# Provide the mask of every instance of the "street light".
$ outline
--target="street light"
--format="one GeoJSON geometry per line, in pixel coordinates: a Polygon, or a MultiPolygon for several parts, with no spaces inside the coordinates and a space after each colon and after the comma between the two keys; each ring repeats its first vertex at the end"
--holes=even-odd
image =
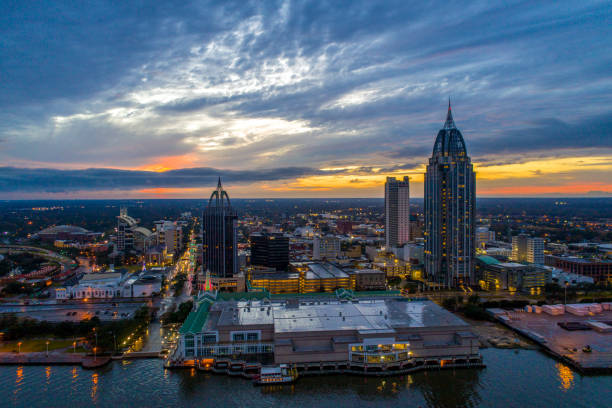
{"type": "Polygon", "coordinates": [[[18,353],[20,353],[20,348],[22,344],[22,342],[18,342],[18,353]]]}
{"type": "Polygon", "coordinates": [[[49,351],[49,343],[50,343],[48,339],[46,342],[46,356],[48,359],[49,351]]]}
{"type": "Polygon", "coordinates": [[[567,303],[567,287],[569,286],[569,282],[566,281],[565,284],[565,288],[564,286],[565,292],[565,298],[564,305],[568,304],[567,303]]]}
{"type": "Polygon", "coordinates": [[[73,341],[73,353],[76,353],[76,341],[73,341]]]}
{"type": "Polygon", "coordinates": [[[97,347],[94,347],[93,352],[94,350],[94,361],[96,361],[97,357],[97,347]]]}

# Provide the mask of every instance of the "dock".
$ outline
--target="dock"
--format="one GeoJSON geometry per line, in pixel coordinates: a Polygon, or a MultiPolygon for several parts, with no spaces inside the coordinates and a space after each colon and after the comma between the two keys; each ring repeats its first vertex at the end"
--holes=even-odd
{"type": "Polygon", "coordinates": [[[549,354],[573,367],[576,371],[586,374],[612,373],[612,333],[597,329],[612,324],[612,310],[603,310],[599,312],[580,315],[564,312],[560,314],[552,314],[540,312],[527,312],[523,310],[506,311],[498,309],[490,309],[489,313],[493,315],[495,319],[507,327],[538,344],[549,354]]]}

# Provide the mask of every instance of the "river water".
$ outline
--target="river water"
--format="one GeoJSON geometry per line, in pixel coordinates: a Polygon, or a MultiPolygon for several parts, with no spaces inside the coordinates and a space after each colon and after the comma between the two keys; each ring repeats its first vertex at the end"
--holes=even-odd
{"type": "Polygon", "coordinates": [[[161,360],[137,360],[116,362],[99,370],[84,370],[79,367],[65,366],[0,366],[0,407],[124,407],[170,407],[174,406],[199,407],[392,407],[400,406],[437,407],[467,406],[472,407],[612,407],[612,376],[582,376],[560,363],[537,351],[486,349],[482,351],[487,368],[422,372],[410,375],[381,378],[349,376],[302,377],[294,384],[270,388],[253,386],[248,380],[198,372],[194,370],[164,370],[161,360]]]}

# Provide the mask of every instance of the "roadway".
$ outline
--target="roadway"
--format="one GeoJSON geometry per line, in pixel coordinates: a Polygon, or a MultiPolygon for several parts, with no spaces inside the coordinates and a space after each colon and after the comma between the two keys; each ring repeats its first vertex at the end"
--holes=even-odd
{"type": "Polygon", "coordinates": [[[135,302],[118,302],[114,303],[90,303],[68,304],[48,304],[26,305],[0,305],[0,314],[14,314],[19,317],[27,317],[33,319],[54,322],[61,322],[65,321],[78,322],[84,319],[88,319],[96,317],[103,321],[108,321],[124,319],[133,317],[136,310],[145,305],[145,303],[135,302]]]}

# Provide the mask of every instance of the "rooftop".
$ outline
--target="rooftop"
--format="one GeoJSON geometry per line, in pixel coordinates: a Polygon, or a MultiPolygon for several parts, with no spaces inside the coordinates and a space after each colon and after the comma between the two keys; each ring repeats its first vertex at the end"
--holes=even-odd
{"type": "MultiPolygon", "coordinates": [[[[373,332],[394,332],[396,328],[414,328],[448,326],[468,326],[465,322],[428,300],[411,301],[404,298],[388,298],[386,299],[367,299],[347,301],[335,300],[316,300],[291,302],[275,300],[271,301],[241,301],[215,302],[207,313],[216,315],[214,325],[207,324],[206,330],[214,330],[219,326],[236,326],[273,325],[276,333],[295,332],[357,330],[362,333],[373,332]]],[[[196,329],[195,316],[202,314],[197,312],[191,314],[184,325],[196,329]]],[[[202,320],[200,328],[205,324],[202,320]]]]}
{"type": "Polygon", "coordinates": [[[480,255],[482,256],[478,256],[477,259],[483,262],[488,265],[500,264],[500,261],[490,256],[484,255],[480,255]]]}
{"type": "Polygon", "coordinates": [[[411,301],[403,298],[390,298],[373,300],[316,302],[300,303],[300,308],[288,308],[286,304],[274,304],[273,309],[274,324],[275,332],[318,331],[357,330],[364,332],[382,331],[393,332],[395,328],[406,327],[451,326],[468,326],[465,322],[428,300],[411,301]]]}
{"type": "Polygon", "coordinates": [[[81,227],[70,225],[59,225],[57,226],[52,226],[42,230],[37,233],[40,234],[46,234],[67,233],[88,233],[91,232],[81,227]]]}
{"type": "Polygon", "coordinates": [[[81,279],[81,282],[97,281],[102,280],[112,280],[121,279],[122,275],[121,273],[93,273],[89,274],[85,274],[81,279]]]}

